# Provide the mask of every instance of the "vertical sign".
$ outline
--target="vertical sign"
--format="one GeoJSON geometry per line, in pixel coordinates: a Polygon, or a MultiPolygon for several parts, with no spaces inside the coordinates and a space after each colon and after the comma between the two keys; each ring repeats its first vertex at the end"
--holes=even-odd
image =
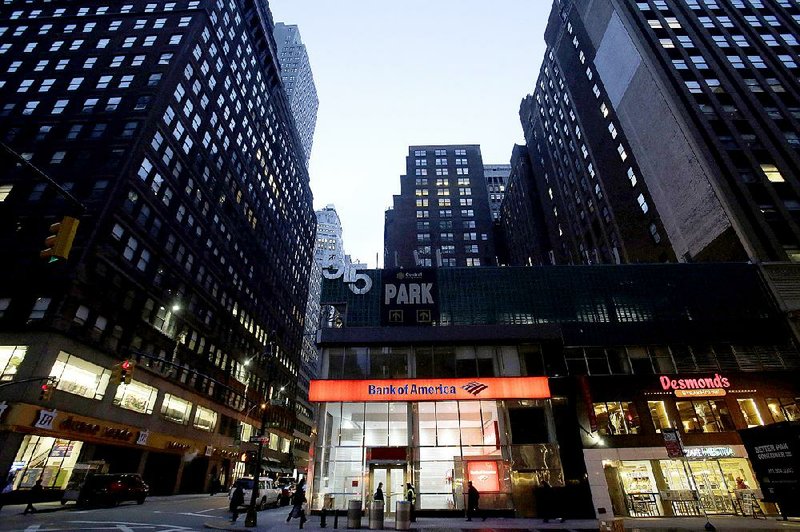
{"type": "Polygon", "coordinates": [[[664,444],[669,458],[679,458],[685,455],[681,438],[677,429],[671,428],[664,428],[662,431],[662,435],[664,439],[664,444]]]}
{"type": "Polygon", "coordinates": [[[592,397],[588,379],[585,375],[579,377],[579,381],[581,390],[582,397],[586,405],[587,413],[591,432],[597,432],[599,427],[596,414],[594,410],[592,397]]]}
{"type": "Polygon", "coordinates": [[[438,293],[436,279],[436,270],[431,268],[416,268],[414,269],[387,269],[383,271],[382,278],[381,325],[386,326],[422,326],[431,325],[439,320],[438,293]]]}

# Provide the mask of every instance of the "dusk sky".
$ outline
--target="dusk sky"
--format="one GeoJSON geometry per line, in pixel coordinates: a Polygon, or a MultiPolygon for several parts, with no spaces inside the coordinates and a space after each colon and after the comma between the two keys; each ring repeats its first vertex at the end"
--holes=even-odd
{"type": "Polygon", "coordinates": [[[383,266],[383,213],[392,203],[392,194],[398,194],[409,144],[481,144],[484,163],[508,163],[514,143],[524,143],[518,112],[521,99],[532,91],[545,50],[543,35],[551,4],[549,0],[409,0],[398,2],[365,0],[269,0],[275,21],[298,25],[303,42],[307,48],[320,101],[317,125],[309,168],[315,209],[334,204],[342,221],[345,252],[372,267],[383,266]]]}

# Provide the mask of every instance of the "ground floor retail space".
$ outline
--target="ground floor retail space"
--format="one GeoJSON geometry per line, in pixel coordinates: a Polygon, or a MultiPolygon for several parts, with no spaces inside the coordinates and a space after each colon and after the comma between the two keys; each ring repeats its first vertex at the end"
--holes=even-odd
{"type": "Polygon", "coordinates": [[[597,507],[613,511],[613,515],[633,517],[728,515],[752,516],[756,514],[775,513],[773,505],[761,503],[762,494],[743,446],[687,447],[687,458],[669,458],[663,448],[586,450],[585,455],[591,482],[593,498],[597,507]]]}
{"type": "Polygon", "coordinates": [[[214,448],[205,442],[194,441],[121,424],[55,410],[44,409],[34,405],[14,404],[5,412],[0,427],[0,463],[6,492],[30,489],[40,479],[45,489],[58,490],[72,489],[89,473],[139,473],[149,485],[151,495],[165,495],[206,491],[212,478],[218,478],[224,486],[228,483],[238,453],[232,450],[214,448]]]}

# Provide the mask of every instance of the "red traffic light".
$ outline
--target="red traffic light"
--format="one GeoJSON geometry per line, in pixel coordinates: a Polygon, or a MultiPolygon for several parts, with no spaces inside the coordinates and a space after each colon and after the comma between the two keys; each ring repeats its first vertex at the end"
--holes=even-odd
{"type": "Polygon", "coordinates": [[[130,361],[126,360],[121,363],[121,368],[126,371],[130,369],[131,365],[130,361]]]}

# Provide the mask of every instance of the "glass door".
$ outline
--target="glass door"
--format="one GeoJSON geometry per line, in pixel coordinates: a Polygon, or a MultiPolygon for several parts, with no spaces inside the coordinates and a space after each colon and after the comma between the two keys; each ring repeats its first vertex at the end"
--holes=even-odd
{"type": "Polygon", "coordinates": [[[702,505],[707,513],[712,514],[734,514],[735,512],[731,495],[726,483],[718,461],[712,460],[703,460],[701,461],[690,461],[688,462],[700,499],[702,505]]]}
{"type": "Polygon", "coordinates": [[[384,508],[385,514],[392,515],[394,512],[396,502],[400,500],[405,500],[405,467],[398,465],[372,465],[370,468],[370,487],[369,500],[372,501],[375,493],[381,482],[384,495],[384,508]]]}

